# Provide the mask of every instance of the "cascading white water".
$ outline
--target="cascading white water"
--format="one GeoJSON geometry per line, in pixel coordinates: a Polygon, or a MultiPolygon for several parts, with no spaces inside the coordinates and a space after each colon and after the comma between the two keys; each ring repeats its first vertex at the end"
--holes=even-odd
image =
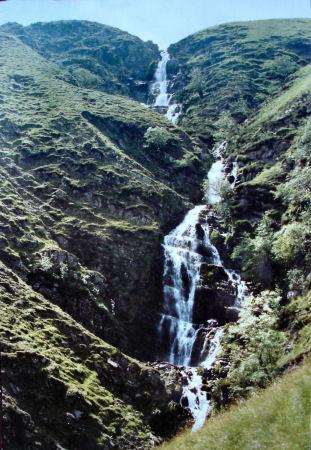
{"type": "Polygon", "coordinates": [[[162,319],[161,327],[167,321],[171,338],[170,347],[169,362],[176,365],[189,366],[191,361],[191,354],[196,335],[196,330],[195,326],[192,322],[192,316],[196,289],[200,276],[200,268],[204,258],[196,251],[201,240],[197,238],[196,225],[199,221],[199,217],[206,207],[205,205],[200,205],[195,207],[188,213],[183,221],[178,227],[165,237],[164,242],[164,255],[165,259],[164,274],[164,315],[162,319]]]}
{"type": "MultiPolygon", "coordinates": [[[[214,363],[220,348],[221,338],[223,334],[223,327],[219,327],[216,331],[214,337],[210,340],[209,345],[209,351],[208,355],[201,365],[203,367],[206,369],[210,369],[213,365],[214,363]]],[[[208,342],[204,342],[204,344],[202,350],[202,355],[204,351],[207,343],[208,342]]]]}
{"type": "Polygon", "coordinates": [[[197,368],[189,368],[182,372],[183,376],[187,379],[187,384],[184,386],[182,398],[186,398],[187,400],[188,406],[194,419],[194,423],[192,429],[193,433],[197,431],[203,426],[207,416],[211,410],[211,406],[206,394],[202,389],[202,378],[199,374],[197,368]]]}
{"type": "Polygon", "coordinates": [[[167,92],[167,72],[166,67],[168,62],[170,58],[167,51],[161,51],[161,60],[159,61],[157,69],[155,75],[155,82],[153,86],[154,91],[157,95],[155,102],[156,107],[169,107],[169,95],[167,92]]]}
{"type": "Polygon", "coordinates": [[[217,160],[212,164],[211,168],[208,173],[208,185],[207,200],[210,205],[214,205],[220,202],[221,200],[220,186],[225,177],[224,166],[224,161],[222,157],[222,152],[227,144],[224,142],[218,147],[214,150],[213,155],[217,160]]]}
{"type": "Polygon", "coordinates": [[[232,169],[230,174],[232,178],[233,176],[233,182],[231,184],[232,187],[234,187],[236,183],[238,172],[238,164],[237,162],[233,162],[232,165],[232,169]]]}
{"type": "MultiPolygon", "coordinates": [[[[211,408],[206,392],[202,389],[203,381],[197,367],[190,367],[193,348],[200,326],[193,323],[193,311],[195,300],[195,295],[200,279],[200,269],[205,257],[198,251],[202,243],[209,251],[213,264],[222,267],[227,275],[228,280],[235,292],[235,306],[240,307],[247,294],[247,286],[241,279],[240,275],[233,270],[225,268],[216,247],[211,244],[209,237],[209,224],[203,217],[210,213],[206,205],[200,205],[194,207],[185,217],[181,224],[165,237],[163,246],[165,260],[163,281],[164,309],[158,331],[163,334],[164,330],[168,330],[169,336],[169,349],[168,361],[172,364],[188,367],[182,372],[189,382],[183,387],[182,399],[186,399],[194,419],[193,432],[203,426],[205,419],[211,408]],[[196,230],[200,223],[200,233],[196,230]]],[[[221,201],[219,186],[225,177],[224,162],[221,154],[227,144],[223,143],[213,152],[216,159],[208,174],[209,185],[206,197],[210,205],[215,205],[221,201]]],[[[206,369],[212,368],[220,348],[223,331],[223,327],[218,327],[215,332],[213,338],[204,343],[201,353],[202,357],[207,347],[209,352],[200,366],[206,369]]],[[[233,188],[235,183],[237,174],[237,165],[233,163],[233,168],[231,174],[234,178],[233,188]]]]}
{"type": "Polygon", "coordinates": [[[151,89],[152,94],[155,96],[155,101],[152,106],[157,109],[161,109],[165,111],[165,116],[175,125],[181,112],[181,106],[176,103],[172,103],[172,101],[174,94],[168,93],[167,66],[168,61],[170,60],[170,56],[167,50],[161,51],[161,58],[158,64],[155,75],[155,82],[152,84],[151,89]]]}

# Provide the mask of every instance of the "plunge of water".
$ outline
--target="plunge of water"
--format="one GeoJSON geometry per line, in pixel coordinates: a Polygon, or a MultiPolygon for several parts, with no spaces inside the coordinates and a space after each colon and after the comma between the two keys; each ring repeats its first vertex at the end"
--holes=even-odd
{"type": "MultiPolygon", "coordinates": [[[[241,279],[240,275],[233,270],[225,268],[216,247],[211,244],[209,237],[209,226],[205,216],[212,213],[205,205],[198,205],[188,212],[183,221],[164,238],[164,264],[163,287],[164,300],[163,313],[159,326],[159,332],[163,335],[168,334],[169,344],[169,353],[166,358],[171,364],[186,367],[183,372],[188,381],[183,390],[182,399],[186,401],[194,419],[193,432],[203,426],[205,420],[211,409],[210,403],[205,392],[202,388],[203,380],[196,367],[190,367],[192,359],[192,354],[198,331],[202,328],[202,324],[193,324],[193,312],[195,301],[195,295],[200,279],[200,268],[205,259],[199,250],[202,245],[208,250],[214,265],[222,267],[227,275],[228,280],[235,292],[235,306],[239,307],[248,293],[246,285],[241,279]]],[[[225,177],[224,164],[222,153],[225,147],[225,142],[215,150],[214,155],[216,159],[208,174],[209,186],[207,195],[208,203],[214,205],[221,201],[219,186],[225,177]]],[[[223,331],[223,327],[217,327],[212,338],[204,342],[201,352],[201,356],[205,355],[208,347],[208,354],[200,365],[206,369],[211,369],[215,361],[220,348],[223,331]]],[[[235,184],[237,173],[237,165],[233,165],[232,173],[235,184]]]]}
{"type": "Polygon", "coordinates": [[[164,112],[166,117],[173,123],[176,124],[179,117],[181,113],[181,105],[173,102],[174,94],[168,93],[167,66],[168,61],[170,60],[170,56],[167,50],[161,51],[161,58],[158,64],[155,75],[155,80],[151,87],[151,92],[155,97],[155,101],[152,106],[156,109],[160,110],[160,112],[164,112]]]}
{"type": "MultiPolygon", "coordinates": [[[[211,410],[211,405],[203,388],[203,381],[197,367],[191,367],[193,348],[202,325],[193,323],[193,313],[196,290],[200,281],[200,270],[205,258],[199,250],[202,246],[209,250],[213,264],[222,267],[227,275],[229,282],[236,292],[236,306],[240,306],[247,293],[247,287],[236,272],[224,267],[217,248],[210,243],[208,221],[201,217],[209,214],[206,205],[198,205],[188,212],[181,224],[172,231],[165,237],[163,245],[165,262],[164,266],[163,283],[164,304],[162,317],[159,326],[159,334],[168,336],[169,352],[166,360],[172,364],[184,367],[183,374],[187,381],[183,389],[182,402],[186,401],[194,419],[193,432],[202,427],[208,414],[211,410]]],[[[160,60],[155,74],[155,81],[152,86],[151,91],[155,98],[153,107],[166,116],[171,122],[176,123],[181,112],[181,106],[172,102],[173,94],[168,93],[167,66],[170,57],[167,51],[162,51],[160,60]]],[[[220,183],[225,179],[224,161],[222,154],[227,143],[222,143],[214,152],[215,161],[208,174],[208,184],[207,201],[209,205],[215,205],[221,201],[220,183]]],[[[207,333],[201,352],[201,367],[211,369],[215,361],[220,348],[223,331],[223,327],[217,327],[212,331],[213,337],[207,333]]],[[[237,177],[238,168],[237,163],[233,163],[231,174],[232,181],[230,185],[234,188],[237,177]]]]}
{"type": "Polygon", "coordinates": [[[167,92],[167,72],[166,67],[170,57],[167,51],[161,51],[161,60],[159,61],[157,69],[155,75],[155,82],[153,86],[153,92],[158,94],[155,101],[155,107],[169,107],[169,95],[167,92]]]}

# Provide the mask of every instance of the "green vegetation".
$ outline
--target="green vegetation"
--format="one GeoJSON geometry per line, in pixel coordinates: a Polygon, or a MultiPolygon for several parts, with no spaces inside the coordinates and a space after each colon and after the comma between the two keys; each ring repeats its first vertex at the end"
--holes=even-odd
{"type": "Polygon", "coordinates": [[[280,367],[280,362],[284,354],[284,348],[286,344],[286,332],[278,326],[283,313],[280,294],[272,291],[264,291],[259,295],[250,297],[244,304],[237,323],[227,326],[227,331],[224,336],[219,357],[228,362],[229,369],[224,369],[222,364],[216,364],[215,370],[219,378],[213,386],[213,397],[217,405],[229,402],[242,396],[246,396],[259,387],[264,388],[274,379],[280,367]]]}
{"type": "MultiPolygon", "coordinates": [[[[310,353],[311,345],[311,299],[310,286],[308,286],[309,292],[304,295],[300,295],[293,299],[281,310],[280,323],[287,327],[287,337],[288,346],[285,354],[278,363],[279,366],[283,366],[290,363],[295,360],[299,361],[304,355],[310,353]]],[[[304,289],[304,285],[300,283],[298,292],[304,289]]]]}
{"type": "Polygon", "coordinates": [[[76,323],[70,316],[35,292],[15,274],[0,263],[1,273],[0,282],[1,330],[2,365],[3,371],[5,416],[5,446],[19,450],[27,446],[34,448],[54,448],[58,445],[69,450],[80,448],[99,449],[106,446],[116,445],[120,448],[132,448],[142,445],[146,448],[152,448],[150,423],[155,424],[154,416],[170,418],[169,404],[171,399],[167,397],[164,387],[157,372],[140,364],[104,342],[76,323]]]}
{"type": "Polygon", "coordinates": [[[311,42],[310,20],[274,20],[239,23],[231,23],[210,28],[188,37],[177,43],[170,46],[169,51],[172,56],[171,66],[175,73],[180,72],[178,76],[177,91],[178,100],[183,104],[183,115],[181,119],[181,124],[192,132],[206,138],[210,133],[213,137],[217,131],[217,120],[225,114],[232,118],[237,123],[242,123],[256,109],[272,96],[278,94],[299,68],[311,62],[310,56],[311,42]]]}
{"type": "MultiPolygon", "coordinates": [[[[230,126],[230,120],[225,116],[222,139],[220,127],[217,132],[220,140],[230,136],[226,153],[230,161],[238,160],[239,178],[235,191],[225,190],[219,209],[225,220],[227,231],[226,243],[232,250],[232,260],[243,270],[243,275],[251,284],[254,296],[246,306],[237,324],[229,326],[224,338],[220,358],[229,364],[225,370],[220,363],[216,370],[219,380],[214,383],[213,397],[216,404],[224,404],[268,385],[284,368],[302,359],[311,350],[310,319],[310,247],[311,239],[310,216],[311,196],[309,169],[311,164],[310,153],[310,116],[309,105],[311,93],[311,65],[297,71],[296,76],[283,92],[268,102],[257,112],[235,130],[230,126]]],[[[291,444],[285,441],[284,446],[291,449],[291,444]]]]}
{"type": "Polygon", "coordinates": [[[256,228],[256,235],[253,237],[246,233],[242,236],[240,241],[234,249],[232,256],[235,261],[241,259],[242,263],[242,268],[246,275],[254,282],[262,283],[264,285],[271,285],[272,278],[271,267],[272,244],[273,234],[271,227],[272,227],[272,220],[268,213],[266,213],[256,228]]]}
{"type": "Polygon", "coordinates": [[[177,98],[184,106],[179,128],[138,102],[145,102],[158,53],[158,47],[110,27],[77,21],[21,26],[12,23],[0,29],[0,97],[3,107],[0,113],[0,266],[1,331],[4,343],[5,385],[5,418],[11,447],[20,450],[19,439],[36,448],[80,448],[150,448],[155,435],[166,436],[184,422],[171,387],[166,390],[159,372],[123,355],[121,351],[146,359],[153,355],[161,290],[161,244],[164,234],[175,226],[192,203],[201,201],[202,180],[210,161],[209,152],[215,142],[229,141],[225,153],[228,174],[231,162],[238,161],[238,179],[234,190],[227,180],[219,186],[223,201],[216,210],[224,219],[223,229],[213,229],[210,240],[231,256],[232,263],[240,267],[254,292],[235,323],[226,325],[220,356],[207,383],[216,409],[251,393],[255,397],[210,421],[206,429],[194,436],[178,438],[174,448],[232,448],[277,448],[276,436],[286,449],[298,448],[305,443],[306,387],[309,364],[270,389],[270,394],[253,394],[259,388],[267,387],[284,369],[301,361],[310,352],[311,224],[311,127],[310,110],[311,88],[311,36],[309,19],[222,25],[196,34],[170,47],[170,73],[175,74],[177,98]],[[13,434],[19,428],[23,436],[13,434]]]}
{"type": "Polygon", "coordinates": [[[171,138],[171,134],[164,128],[158,127],[149,127],[146,132],[144,136],[146,141],[146,146],[149,147],[154,147],[159,150],[164,147],[165,147],[171,138]]]}
{"type": "Polygon", "coordinates": [[[228,153],[232,150],[242,163],[241,177],[243,182],[239,186],[229,206],[231,214],[231,227],[233,231],[235,247],[232,258],[241,261],[241,265],[250,278],[260,283],[277,283],[286,295],[291,289],[290,285],[298,285],[294,280],[294,273],[299,273],[300,284],[299,293],[307,292],[310,269],[310,251],[311,239],[310,216],[311,193],[309,172],[311,163],[310,148],[310,130],[311,122],[307,111],[311,92],[311,65],[299,72],[296,81],[282,94],[266,106],[251,120],[239,130],[239,136],[232,140],[229,146],[228,153]],[[241,213],[248,219],[249,226],[247,231],[235,226],[240,219],[241,213]],[[256,208],[247,210],[247,205],[255,203],[256,208]],[[259,265],[265,269],[266,274],[257,270],[259,265]],[[255,157],[261,160],[260,165],[254,162],[255,157]],[[264,275],[269,275],[270,280],[265,280],[264,275]],[[239,155],[236,154],[235,148],[239,148],[239,155]],[[244,205],[241,210],[241,199],[244,205]]]}
{"type": "Polygon", "coordinates": [[[310,360],[307,360],[301,367],[283,377],[265,391],[256,393],[248,401],[242,401],[228,410],[211,418],[203,429],[196,433],[184,433],[162,448],[169,450],[186,450],[190,448],[196,450],[230,450],[281,449],[296,450],[307,449],[309,445],[309,425],[311,402],[310,394],[311,368],[310,360]]]}
{"type": "Polygon", "coordinates": [[[87,88],[92,88],[111,93],[125,95],[141,101],[146,101],[148,94],[148,82],[153,75],[156,62],[159,58],[159,51],[157,46],[151,42],[143,42],[138,38],[118,29],[97,23],[85,21],[60,21],[47,23],[37,23],[26,27],[13,23],[2,26],[1,30],[7,33],[12,33],[45,58],[58,64],[62,69],[62,78],[75,85],[87,88]]]}

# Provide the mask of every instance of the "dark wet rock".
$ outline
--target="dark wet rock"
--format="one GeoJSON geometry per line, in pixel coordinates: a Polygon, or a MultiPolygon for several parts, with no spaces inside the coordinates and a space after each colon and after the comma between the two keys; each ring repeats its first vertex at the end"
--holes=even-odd
{"type": "Polygon", "coordinates": [[[204,230],[201,224],[197,223],[196,226],[196,231],[197,239],[202,240],[204,238],[205,234],[204,230]]]}
{"type": "Polygon", "coordinates": [[[197,332],[195,341],[192,348],[191,359],[191,365],[193,366],[197,366],[201,360],[201,355],[207,335],[208,335],[208,329],[204,327],[201,327],[197,332]]]}
{"type": "Polygon", "coordinates": [[[225,319],[227,323],[231,322],[235,322],[238,320],[240,312],[240,308],[232,306],[231,307],[227,307],[225,310],[225,319]]]}
{"type": "Polygon", "coordinates": [[[190,281],[189,276],[187,270],[187,269],[184,264],[182,264],[181,269],[181,275],[183,284],[183,288],[185,295],[185,296],[187,299],[189,295],[190,285],[190,281]]]}
{"type": "Polygon", "coordinates": [[[182,406],[185,408],[187,408],[189,405],[189,401],[187,397],[182,397],[181,402],[182,406]]]}
{"type": "Polygon", "coordinates": [[[197,246],[197,252],[205,258],[211,261],[212,262],[214,258],[214,254],[211,248],[210,247],[206,247],[203,243],[197,246]]]}
{"type": "Polygon", "coordinates": [[[230,184],[234,183],[236,180],[234,176],[233,175],[229,175],[227,179],[230,184]]]}
{"type": "Polygon", "coordinates": [[[228,278],[223,267],[218,265],[203,263],[201,266],[200,273],[203,285],[209,285],[209,284],[213,285],[213,284],[218,282],[227,280],[228,278]]]}
{"type": "Polygon", "coordinates": [[[194,323],[206,323],[207,320],[211,319],[215,319],[221,324],[226,323],[226,308],[234,305],[236,293],[231,284],[229,283],[227,274],[222,266],[218,266],[211,264],[203,263],[201,266],[201,282],[196,291],[193,318],[194,323]]]}

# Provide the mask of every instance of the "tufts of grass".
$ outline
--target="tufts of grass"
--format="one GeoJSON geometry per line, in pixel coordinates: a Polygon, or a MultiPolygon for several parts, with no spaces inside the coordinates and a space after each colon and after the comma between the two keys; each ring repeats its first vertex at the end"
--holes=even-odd
{"type": "MultiPolygon", "coordinates": [[[[206,29],[184,39],[177,43],[170,46],[169,50],[172,56],[171,67],[172,72],[177,73],[179,81],[177,91],[178,99],[183,105],[183,114],[181,118],[181,123],[195,133],[206,137],[209,133],[215,137],[215,129],[219,128],[216,122],[225,111],[237,122],[242,123],[272,96],[279,94],[287,83],[291,83],[296,76],[304,78],[304,73],[299,74],[299,70],[311,62],[310,55],[311,41],[310,20],[298,20],[276,20],[230,23],[206,29]]],[[[272,115],[273,111],[267,113],[272,115]]]]}
{"type": "Polygon", "coordinates": [[[311,361],[307,360],[303,366],[286,375],[280,380],[276,382],[265,391],[260,391],[247,400],[243,401],[226,411],[211,418],[203,429],[195,434],[187,432],[182,434],[162,448],[168,450],[214,450],[298,450],[307,449],[309,444],[309,427],[311,408],[311,361]]]}

